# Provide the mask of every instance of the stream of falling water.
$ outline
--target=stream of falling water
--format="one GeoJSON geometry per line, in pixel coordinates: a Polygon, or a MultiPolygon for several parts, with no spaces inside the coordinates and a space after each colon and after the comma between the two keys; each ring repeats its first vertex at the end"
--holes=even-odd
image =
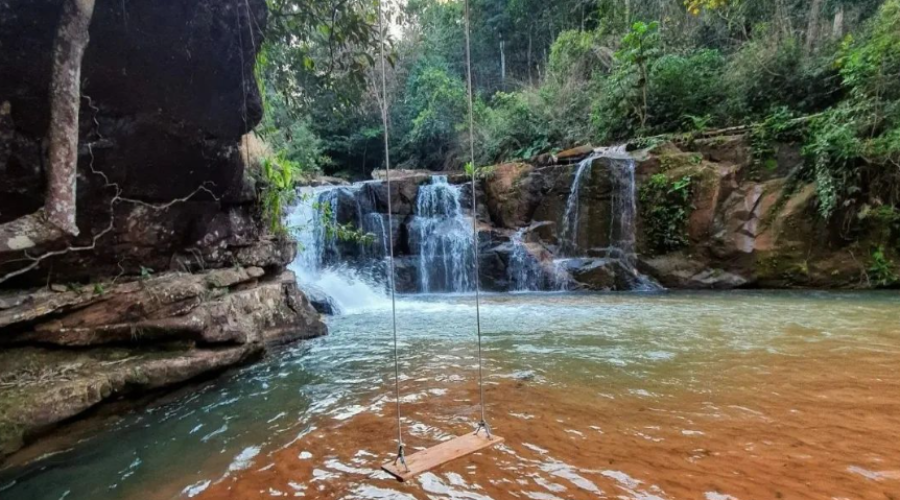
{"type": "Polygon", "coordinates": [[[592,176],[593,164],[602,157],[607,159],[606,166],[611,186],[611,219],[609,229],[609,245],[605,250],[607,258],[617,260],[624,270],[631,289],[641,291],[653,291],[663,289],[660,285],[637,270],[636,239],[637,201],[635,171],[635,161],[625,150],[624,145],[615,147],[598,149],[578,164],[568,198],[561,226],[560,241],[562,253],[568,257],[579,257],[585,254],[586,249],[580,247],[578,239],[581,214],[581,193],[584,182],[592,176]]]}
{"type": "Polygon", "coordinates": [[[431,178],[431,182],[420,186],[411,230],[417,236],[412,243],[418,255],[419,269],[419,293],[445,292],[459,293],[474,291],[474,266],[473,237],[471,229],[471,219],[464,215],[461,202],[461,187],[449,184],[446,176],[437,175],[431,178]]]}

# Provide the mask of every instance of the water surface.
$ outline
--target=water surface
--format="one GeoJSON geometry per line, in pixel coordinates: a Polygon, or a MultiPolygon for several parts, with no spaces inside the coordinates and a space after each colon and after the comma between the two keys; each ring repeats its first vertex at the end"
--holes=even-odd
{"type": "MultiPolygon", "coordinates": [[[[397,448],[389,310],[383,304],[329,319],[330,336],[294,347],[177,398],[107,423],[65,450],[0,473],[0,499],[74,499],[265,498],[275,497],[487,499],[623,498],[628,499],[888,498],[900,490],[900,369],[900,335],[896,294],[785,292],[722,292],[600,295],[535,294],[486,296],[483,312],[489,418],[507,443],[401,486],[375,471],[397,448]]],[[[399,302],[404,432],[411,452],[472,428],[478,416],[472,298],[468,296],[418,296],[399,302]]]]}

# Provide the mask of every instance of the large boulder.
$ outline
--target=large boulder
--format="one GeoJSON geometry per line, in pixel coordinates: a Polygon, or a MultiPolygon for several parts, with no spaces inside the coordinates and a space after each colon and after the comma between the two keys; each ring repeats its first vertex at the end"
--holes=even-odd
{"type": "MultiPolygon", "coordinates": [[[[181,0],[173,2],[97,2],[82,70],[83,92],[79,133],[77,223],[82,235],[72,243],[75,247],[92,245],[94,236],[102,234],[91,252],[45,260],[35,271],[8,286],[44,282],[52,267],[53,279],[76,280],[112,269],[136,272],[142,267],[164,268],[172,255],[193,248],[213,227],[224,206],[252,204],[252,189],[248,190],[243,162],[238,147],[243,135],[255,126],[263,112],[253,72],[255,57],[262,41],[268,13],[264,0],[231,3],[208,0],[181,0]],[[123,200],[111,206],[111,199],[118,190],[123,200]]],[[[42,144],[48,129],[51,52],[63,0],[0,0],[0,110],[0,179],[0,224],[32,212],[43,204],[45,176],[42,144]]],[[[0,274],[16,268],[19,255],[0,256],[0,274]]]]}
{"type": "Polygon", "coordinates": [[[716,268],[708,267],[709,263],[703,259],[680,252],[648,258],[640,262],[639,269],[653,278],[666,288],[679,289],[732,289],[747,286],[750,282],[750,278],[716,268]]]}
{"type": "MultiPolygon", "coordinates": [[[[7,292],[0,293],[0,459],[44,431],[113,398],[173,386],[253,360],[280,344],[326,334],[325,326],[286,268],[296,255],[296,243],[270,235],[259,211],[254,174],[244,163],[239,146],[263,114],[253,70],[267,20],[266,1],[177,0],[161,2],[122,2],[98,0],[82,70],[83,93],[78,140],[77,213],[78,237],[26,255],[0,255],[0,277],[31,263],[30,257],[51,249],[60,250],[26,273],[1,285],[7,292]]],[[[33,212],[43,204],[45,178],[43,145],[49,121],[50,57],[63,0],[0,0],[0,224],[33,212]]]]}
{"type": "Polygon", "coordinates": [[[299,292],[293,274],[266,275],[262,268],[225,268],[197,274],[171,273],[137,280],[109,282],[88,287],[53,290],[44,289],[5,295],[0,307],[0,457],[14,451],[36,435],[107,400],[124,395],[175,385],[249,361],[282,343],[325,335],[326,328],[305,296],[299,292]]]}

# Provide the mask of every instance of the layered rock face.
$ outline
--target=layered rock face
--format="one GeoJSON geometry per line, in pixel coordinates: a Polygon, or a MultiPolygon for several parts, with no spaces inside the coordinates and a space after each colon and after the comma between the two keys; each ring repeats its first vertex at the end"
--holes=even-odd
{"type": "MultiPolygon", "coordinates": [[[[29,271],[0,283],[0,459],[46,430],[106,401],[178,384],[258,358],[271,346],[324,334],[325,326],[297,287],[293,275],[284,271],[296,254],[295,243],[269,236],[260,219],[254,178],[241,154],[241,138],[258,123],[263,109],[252,72],[268,16],[264,1],[179,0],[170,2],[124,2],[97,0],[83,67],[77,186],[78,237],[24,253],[0,255],[0,277],[8,276],[49,252],[58,252],[29,271]]],[[[51,49],[63,0],[0,0],[0,173],[0,224],[33,212],[43,204],[51,49]]]]}
{"type": "Polygon", "coordinates": [[[0,300],[0,408],[0,456],[14,451],[43,430],[78,415],[107,400],[179,384],[199,376],[212,374],[262,356],[268,347],[325,334],[325,326],[297,287],[293,274],[269,275],[259,267],[214,270],[200,273],[173,273],[118,283],[4,295],[0,300]]]}
{"type": "MultiPolygon", "coordinates": [[[[635,160],[635,245],[637,269],[670,289],[787,288],[863,288],[871,286],[866,277],[866,267],[859,258],[868,250],[843,238],[817,214],[814,184],[788,184],[788,175],[802,160],[795,145],[778,144],[777,169],[765,169],[753,164],[747,135],[700,139],[688,145],[667,143],[650,149],[631,152],[635,160]],[[639,193],[654,175],[661,175],[671,183],[690,176],[692,187],[684,233],[685,244],[675,250],[660,252],[649,242],[647,214],[639,193]]],[[[498,165],[484,187],[495,233],[529,227],[530,238],[557,259],[567,256],[558,239],[564,233],[565,205],[571,194],[577,165],[536,166],[525,164],[498,165]]],[[[608,158],[598,158],[580,187],[581,220],[575,234],[570,235],[581,249],[578,258],[565,259],[576,286],[593,289],[622,289],[628,285],[620,269],[602,258],[611,243],[610,223],[616,219],[615,194],[610,187],[615,167],[608,158]]]]}
{"type": "MultiPolygon", "coordinates": [[[[854,242],[841,237],[840,230],[818,217],[814,184],[788,183],[788,175],[803,161],[796,145],[778,144],[775,168],[754,164],[747,135],[705,137],[686,143],[665,143],[649,149],[632,151],[628,156],[594,154],[592,147],[572,150],[542,163],[513,163],[494,166],[477,184],[481,288],[489,290],[627,290],[657,286],[679,289],[784,288],[864,288],[872,286],[866,277],[867,235],[860,233],[854,242]],[[646,186],[663,179],[668,189],[683,179],[690,179],[689,200],[676,210],[685,211],[680,227],[663,228],[679,241],[662,249],[653,241],[652,226],[660,227],[653,201],[641,198],[646,186]]],[[[395,172],[392,187],[397,284],[401,292],[422,292],[423,255],[417,209],[425,185],[433,182],[433,174],[421,172],[395,172]]],[[[332,199],[339,222],[363,225],[374,215],[376,221],[387,220],[387,186],[377,172],[375,182],[343,188],[332,199]]],[[[333,261],[370,257],[383,258],[385,253],[368,253],[365,245],[337,244],[328,257],[333,261]]],[[[464,174],[447,175],[447,182],[458,185],[464,213],[470,217],[471,189],[464,174]]],[[[386,232],[375,230],[378,245],[386,247],[386,232]]],[[[658,202],[666,204],[680,195],[666,192],[658,202]]]]}

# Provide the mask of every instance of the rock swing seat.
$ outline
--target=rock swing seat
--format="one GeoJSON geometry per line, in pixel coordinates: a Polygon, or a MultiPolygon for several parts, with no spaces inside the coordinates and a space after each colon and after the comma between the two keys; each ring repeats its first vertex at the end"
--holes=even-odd
{"type": "MultiPolygon", "coordinates": [[[[406,457],[403,436],[400,389],[399,357],[397,333],[394,238],[393,232],[389,230],[389,282],[392,306],[393,351],[397,416],[398,448],[396,458],[381,468],[402,482],[455,460],[503,442],[503,438],[493,435],[486,418],[483,377],[480,307],[479,261],[477,240],[476,197],[472,195],[473,226],[474,278],[475,289],[478,373],[481,419],[475,432],[462,435],[406,457]]],[[[390,141],[388,124],[385,46],[383,36],[380,43],[381,77],[381,108],[384,136],[386,181],[387,185],[388,227],[393,227],[390,150],[390,141]]],[[[469,0],[465,0],[464,12],[468,91],[468,105],[472,193],[476,192],[476,177],[474,151],[474,121],[471,61],[469,0]]],[[[378,2],[379,30],[384,34],[384,18],[381,2],[378,2]]]]}

